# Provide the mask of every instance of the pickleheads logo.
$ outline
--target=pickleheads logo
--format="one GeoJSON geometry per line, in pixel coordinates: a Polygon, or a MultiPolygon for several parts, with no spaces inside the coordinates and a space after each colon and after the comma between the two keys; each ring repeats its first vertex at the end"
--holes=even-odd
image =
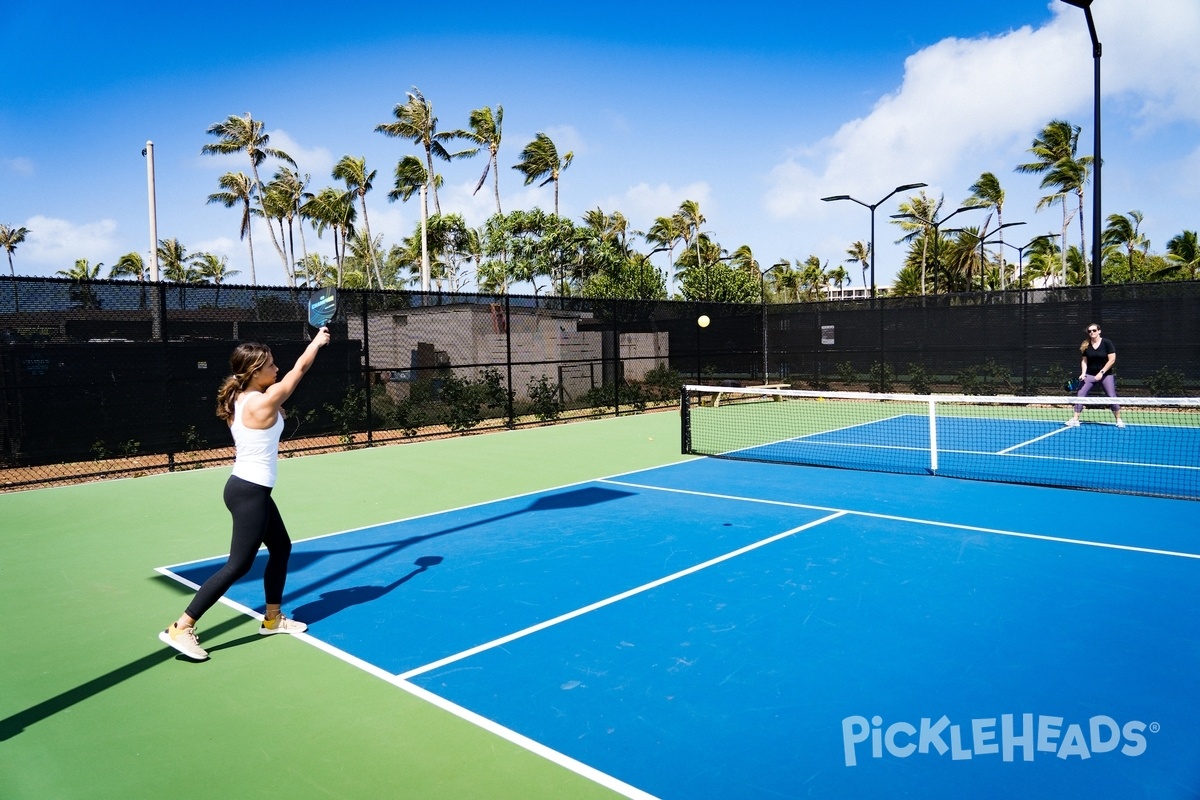
{"type": "Polygon", "coordinates": [[[897,721],[885,725],[882,717],[848,716],[842,720],[842,734],[846,767],[857,766],[860,758],[884,759],[885,755],[901,759],[919,755],[949,756],[954,761],[970,760],[975,757],[999,756],[1005,763],[1016,760],[1033,761],[1039,753],[1065,760],[1073,757],[1085,760],[1096,754],[1118,753],[1127,757],[1140,757],[1147,749],[1146,733],[1157,733],[1160,725],[1133,720],[1122,723],[1107,715],[1096,715],[1083,722],[1067,722],[1062,716],[1025,714],[972,719],[961,725],[944,715],[937,719],[923,717],[916,723],[897,721]]]}

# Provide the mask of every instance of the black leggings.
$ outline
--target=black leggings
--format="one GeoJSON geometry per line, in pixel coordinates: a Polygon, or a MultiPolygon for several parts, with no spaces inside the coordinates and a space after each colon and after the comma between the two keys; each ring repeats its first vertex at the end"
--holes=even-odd
{"type": "Polygon", "coordinates": [[[281,604],[291,549],[291,542],[280,514],[271,496],[271,489],[230,475],[224,490],[224,501],[233,518],[232,538],[228,560],[221,569],[204,582],[186,610],[186,615],[197,621],[235,582],[250,571],[260,546],[266,544],[269,554],[264,576],[265,600],[267,604],[281,604]]]}

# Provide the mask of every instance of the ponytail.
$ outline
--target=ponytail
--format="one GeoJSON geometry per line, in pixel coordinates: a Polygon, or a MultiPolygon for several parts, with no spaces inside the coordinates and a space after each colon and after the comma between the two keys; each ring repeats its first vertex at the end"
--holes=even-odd
{"type": "Polygon", "coordinates": [[[253,374],[266,365],[271,356],[269,348],[259,343],[248,342],[238,345],[230,356],[231,374],[225,378],[217,392],[216,415],[228,424],[232,424],[237,395],[245,390],[253,374]]]}

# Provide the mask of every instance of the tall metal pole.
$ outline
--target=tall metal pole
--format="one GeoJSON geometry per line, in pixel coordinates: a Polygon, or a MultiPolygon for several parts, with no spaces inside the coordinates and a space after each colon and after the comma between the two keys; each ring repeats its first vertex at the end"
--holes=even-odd
{"type": "Polygon", "coordinates": [[[143,154],[147,159],[148,202],[150,247],[150,281],[159,282],[159,269],[157,249],[156,192],[155,183],[154,146],[152,141],[147,141],[143,154]]]}
{"type": "Polygon", "coordinates": [[[428,247],[427,218],[428,214],[427,201],[427,185],[422,185],[420,190],[421,208],[422,253],[421,270],[421,282],[422,292],[427,294],[430,290],[431,274],[428,247]]]}
{"type": "Polygon", "coordinates": [[[1101,68],[1102,46],[1099,40],[1091,9],[1092,0],[1062,0],[1068,4],[1083,9],[1093,49],[1094,69],[1094,145],[1093,164],[1094,180],[1093,218],[1093,238],[1091,283],[1095,286],[1102,285],[1101,252],[1100,236],[1103,224],[1102,201],[1101,101],[1101,68]]]}

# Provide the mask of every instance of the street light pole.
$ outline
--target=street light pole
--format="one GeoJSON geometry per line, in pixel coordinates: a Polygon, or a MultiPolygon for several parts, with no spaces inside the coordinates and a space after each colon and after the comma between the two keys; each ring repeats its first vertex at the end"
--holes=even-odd
{"type": "Polygon", "coordinates": [[[764,270],[760,271],[760,291],[762,320],[761,324],[762,330],[762,348],[763,368],[762,379],[764,384],[769,383],[768,370],[768,333],[766,304],[765,281],[765,276],[783,263],[779,262],[764,270]]]}
{"type": "Polygon", "coordinates": [[[874,204],[870,204],[847,195],[841,195],[825,197],[820,199],[827,202],[843,200],[849,200],[869,209],[871,216],[870,273],[870,296],[873,307],[876,296],[875,265],[875,211],[878,206],[899,192],[926,187],[926,183],[912,183],[896,187],[886,196],[874,204]]]}
{"type": "Polygon", "coordinates": [[[1101,173],[1102,165],[1101,142],[1101,68],[1102,46],[1099,40],[1091,9],[1092,0],[1061,0],[1072,6],[1081,8],[1084,12],[1093,48],[1094,70],[1094,151],[1093,156],[1094,166],[1093,231],[1093,245],[1091,279],[1092,285],[1099,286],[1102,282],[1100,233],[1102,224],[1102,196],[1101,173]]]}
{"type": "Polygon", "coordinates": [[[1001,242],[1001,243],[1018,251],[1019,262],[1018,277],[1018,289],[1023,290],[1023,252],[1037,242],[1058,237],[1062,234],[1054,233],[1047,233],[1033,238],[1023,246],[1017,246],[1007,242],[1001,242]]]}

